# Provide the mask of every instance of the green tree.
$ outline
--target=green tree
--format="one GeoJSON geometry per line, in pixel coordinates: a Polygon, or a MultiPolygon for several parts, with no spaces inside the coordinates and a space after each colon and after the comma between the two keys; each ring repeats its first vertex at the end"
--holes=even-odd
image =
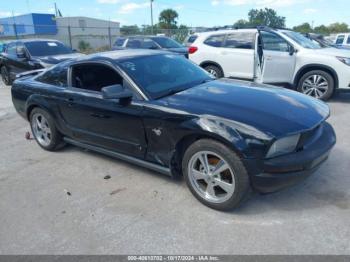
{"type": "Polygon", "coordinates": [[[176,31],[176,33],[174,37],[175,40],[181,43],[183,43],[183,42],[185,39],[189,34],[189,28],[185,25],[180,25],[176,31]]]}
{"type": "Polygon", "coordinates": [[[268,8],[264,8],[266,9],[251,9],[248,14],[248,21],[251,26],[267,26],[277,28],[284,28],[285,26],[286,18],[281,16],[277,15],[277,12],[275,10],[268,8]]]}
{"type": "Polygon", "coordinates": [[[319,25],[321,26],[318,26],[314,28],[314,32],[319,34],[328,35],[330,34],[329,28],[328,27],[324,25],[319,25]]]}
{"type": "Polygon", "coordinates": [[[178,14],[175,10],[171,9],[166,9],[162,11],[159,16],[159,27],[162,29],[176,29],[177,27],[177,20],[179,15],[178,14]]]}
{"type": "Polygon", "coordinates": [[[334,23],[328,26],[328,28],[329,32],[332,33],[339,33],[348,32],[349,30],[349,26],[345,23],[334,23]]]}
{"type": "Polygon", "coordinates": [[[78,48],[80,52],[85,53],[89,53],[90,49],[91,51],[91,47],[89,43],[90,42],[88,42],[81,40],[80,40],[78,44],[78,48]]]}
{"type": "Polygon", "coordinates": [[[242,19],[238,20],[237,22],[235,22],[233,26],[235,27],[233,28],[246,28],[251,26],[249,22],[250,21],[248,21],[244,19],[242,19]]]}
{"type": "Polygon", "coordinates": [[[303,23],[303,24],[296,26],[293,27],[293,30],[301,33],[309,33],[313,32],[313,30],[310,24],[308,23],[303,23]]]}
{"type": "Polygon", "coordinates": [[[137,25],[132,25],[128,26],[122,26],[120,29],[121,34],[124,35],[132,35],[139,34],[140,32],[140,30],[137,25]]]}

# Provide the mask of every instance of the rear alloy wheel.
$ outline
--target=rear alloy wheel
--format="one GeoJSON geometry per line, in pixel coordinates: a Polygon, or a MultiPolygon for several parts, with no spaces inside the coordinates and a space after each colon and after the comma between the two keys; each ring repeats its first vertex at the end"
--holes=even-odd
{"type": "Polygon", "coordinates": [[[208,65],[210,66],[205,66],[204,69],[213,76],[217,79],[224,77],[222,70],[217,66],[213,65],[208,65]]]}
{"type": "Polygon", "coordinates": [[[61,134],[58,131],[49,113],[44,110],[40,108],[34,108],[30,116],[30,123],[33,135],[38,144],[44,149],[50,151],[54,151],[58,149],[64,145],[61,134]]]}
{"type": "Polygon", "coordinates": [[[4,84],[9,86],[9,85],[13,84],[12,83],[9,72],[5,66],[2,66],[1,69],[1,74],[2,80],[4,84]]]}
{"type": "Polygon", "coordinates": [[[305,74],[301,79],[298,86],[298,91],[306,95],[312,96],[312,97],[323,100],[327,100],[333,95],[334,91],[334,81],[332,76],[326,72],[318,70],[314,71],[312,71],[305,74]]]}
{"type": "Polygon", "coordinates": [[[223,211],[232,209],[238,206],[245,198],[250,190],[249,179],[245,168],[240,160],[233,151],[222,144],[213,140],[205,139],[196,142],[189,147],[184,155],[183,164],[183,172],[186,182],[192,193],[200,202],[212,208],[223,211]]]}

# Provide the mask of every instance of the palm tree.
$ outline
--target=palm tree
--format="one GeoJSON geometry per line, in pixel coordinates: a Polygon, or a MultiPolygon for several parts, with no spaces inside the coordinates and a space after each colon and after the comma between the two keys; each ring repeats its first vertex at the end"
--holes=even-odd
{"type": "Polygon", "coordinates": [[[176,21],[179,15],[178,14],[175,10],[171,9],[166,9],[162,11],[159,16],[159,24],[160,28],[165,29],[176,29],[177,27],[177,21],[176,21]]]}

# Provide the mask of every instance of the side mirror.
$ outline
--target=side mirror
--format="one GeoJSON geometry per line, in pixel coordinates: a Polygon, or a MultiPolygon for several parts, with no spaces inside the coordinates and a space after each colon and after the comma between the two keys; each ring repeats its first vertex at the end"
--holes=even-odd
{"type": "Polygon", "coordinates": [[[24,48],[25,47],[17,47],[16,49],[16,53],[18,58],[26,58],[26,54],[24,48]]]}
{"type": "Polygon", "coordinates": [[[123,88],[123,86],[121,85],[113,85],[111,86],[107,86],[102,88],[102,95],[104,99],[112,99],[127,100],[131,100],[131,99],[133,96],[132,92],[127,89],[123,88]]]}

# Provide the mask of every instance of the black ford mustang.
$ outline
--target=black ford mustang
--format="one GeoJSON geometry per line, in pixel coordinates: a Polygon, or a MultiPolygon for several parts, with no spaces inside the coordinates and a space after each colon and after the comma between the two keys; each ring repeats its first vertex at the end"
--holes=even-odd
{"type": "Polygon", "coordinates": [[[315,171],[327,158],[336,141],[334,130],[326,121],[329,115],[329,107],[322,102],[298,93],[280,88],[227,79],[213,80],[206,72],[183,57],[166,52],[146,50],[123,50],[92,55],[61,63],[52,68],[37,74],[31,72],[19,76],[12,88],[13,103],[18,113],[29,121],[35,138],[42,148],[51,151],[57,150],[67,143],[110,155],[173,176],[184,176],[193,195],[207,206],[221,210],[233,209],[243,200],[251,188],[264,193],[273,192],[295,183],[315,171]]]}

